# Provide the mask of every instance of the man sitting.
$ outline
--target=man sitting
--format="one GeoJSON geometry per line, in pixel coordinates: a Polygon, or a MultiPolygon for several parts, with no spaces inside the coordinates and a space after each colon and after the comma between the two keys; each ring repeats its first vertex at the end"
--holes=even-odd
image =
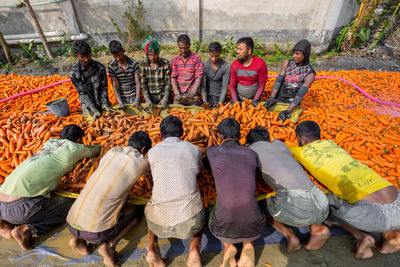
{"type": "Polygon", "coordinates": [[[108,84],[106,69],[104,65],[99,62],[92,59],[91,47],[85,41],[78,41],[73,44],[73,50],[78,60],[76,64],[72,66],[69,77],[70,76],[71,81],[79,95],[79,101],[82,108],[83,115],[87,118],[96,118],[100,117],[102,110],[111,111],[107,90],[108,84]]]}
{"type": "Polygon", "coordinates": [[[268,71],[265,62],[261,59],[252,55],[254,48],[254,43],[251,37],[242,37],[237,42],[237,59],[232,63],[231,67],[230,86],[230,91],[233,104],[234,103],[245,98],[248,99],[252,99],[252,104],[257,106],[257,101],[259,101],[264,90],[266,82],[268,79],[268,71]]]}
{"type": "Polygon", "coordinates": [[[257,201],[255,196],[256,184],[257,154],[249,148],[240,145],[238,141],[240,136],[240,125],[233,118],[225,118],[218,126],[218,135],[222,145],[209,147],[207,150],[207,160],[211,167],[212,173],[215,180],[217,195],[217,203],[215,208],[210,217],[209,223],[209,227],[214,236],[218,238],[223,243],[224,249],[224,256],[221,266],[236,266],[235,256],[237,251],[234,243],[243,243],[243,249],[240,258],[238,262],[238,266],[254,266],[255,262],[254,249],[252,242],[261,236],[264,231],[265,225],[265,217],[257,205],[257,201]]]}
{"type": "Polygon", "coordinates": [[[140,70],[139,63],[133,59],[125,55],[125,50],[122,45],[119,41],[114,40],[109,43],[109,50],[114,59],[108,66],[109,75],[111,79],[113,87],[114,92],[118,103],[121,109],[127,104],[132,104],[137,107],[139,107],[141,101],[140,88],[140,70]]]}
{"type": "Polygon", "coordinates": [[[29,250],[34,247],[32,243],[33,236],[45,234],[60,224],[64,222],[71,204],[70,200],[64,198],[51,196],[50,194],[59,184],[64,175],[73,169],[74,165],[83,158],[97,156],[100,152],[100,146],[94,146],[92,147],[79,144],[84,134],[83,130],[77,125],[67,125],[62,131],[59,139],[50,139],[46,142],[41,150],[21,163],[7,178],[0,188],[0,235],[5,238],[16,240],[23,250],[29,250]]]}
{"type": "Polygon", "coordinates": [[[304,121],[296,127],[296,134],[300,147],[295,147],[291,149],[294,156],[308,171],[332,193],[327,195],[330,207],[329,219],[340,224],[341,227],[352,234],[356,240],[355,257],[361,259],[369,258],[373,256],[371,248],[375,246],[375,239],[368,233],[381,233],[382,242],[376,249],[383,254],[392,253],[400,250],[400,232],[395,230],[400,230],[400,198],[399,191],[389,182],[381,177],[365,165],[354,159],[343,149],[332,141],[320,140],[320,126],[314,121],[304,121]]]}
{"type": "Polygon", "coordinates": [[[153,147],[148,154],[148,158],[150,165],[154,184],[151,197],[145,209],[145,214],[147,221],[149,239],[147,249],[147,261],[151,267],[156,266],[165,266],[166,262],[161,257],[159,246],[157,241],[158,237],[183,239],[192,238],[190,244],[189,253],[187,261],[187,266],[201,266],[200,251],[205,215],[203,205],[197,185],[197,175],[202,168],[201,153],[199,147],[188,142],[179,140],[183,133],[182,123],[180,119],[174,116],[168,116],[162,120],[160,127],[162,142],[153,147]]]}
{"type": "Polygon", "coordinates": [[[230,65],[224,59],[220,58],[222,51],[222,47],[220,43],[216,42],[209,43],[209,60],[204,63],[204,73],[202,85],[202,96],[204,104],[208,104],[214,107],[220,103],[218,102],[224,103],[225,101],[226,95],[228,88],[230,76],[230,65]]]}
{"type": "Polygon", "coordinates": [[[199,55],[193,53],[190,49],[190,40],[189,35],[183,34],[178,37],[177,42],[179,50],[179,54],[172,58],[171,65],[172,72],[171,73],[171,82],[175,94],[174,99],[174,104],[195,105],[200,105],[200,87],[203,76],[203,64],[199,55]]]}
{"type": "Polygon", "coordinates": [[[69,243],[73,250],[78,253],[83,255],[87,255],[91,252],[86,243],[101,244],[99,250],[100,255],[104,257],[104,263],[108,266],[118,266],[117,261],[115,248],[120,238],[133,227],[143,215],[143,208],[136,208],[129,212],[124,214],[123,207],[128,208],[125,204],[129,193],[134,185],[143,173],[150,173],[148,161],[144,156],[151,147],[151,141],[147,133],[140,131],[132,134],[129,139],[127,147],[115,147],[109,150],[102,158],[96,171],[93,173],[70,210],[67,217],[68,226],[71,233],[74,236],[69,243]]]}
{"type": "Polygon", "coordinates": [[[154,104],[155,105],[160,105],[162,109],[165,109],[168,105],[171,93],[171,67],[169,61],[163,58],[159,57],[160,52],[160,48],[157,40],[152,38],[153,37],[148,37],[142,45],[142,49],[143,49],[146,55],[146,60],[140,63],[141,75],[141,83],[144,97],[146,102],[146,106],[149,107],[154,104]]]}
{"type": "Polygon", "coordinates": [[[262,168],[262,176],[265,181],[277,194],[267,199],[267,207],[269,215],[273,220],[272,225],[286,237],[288,244],[288,253],[298,251],[301,247],[299,240],[291,229],[286,227],[284,224],[297,227],[304,226],[310,226],[310,238],[305,248],[309,250],[316,250],[321,248],[330,235],[330,231],[326,226],[320,225],[327,217],[329,212],[328,201],[325,195],[309,178],[301,166],[293,157],[290,151],[284,143],[278,140],[270,141],[270,136],[267,129],[262,127],[257,127],[249,131],[246,139],[250,149],[254,150],[258,155],[262,168]]]}

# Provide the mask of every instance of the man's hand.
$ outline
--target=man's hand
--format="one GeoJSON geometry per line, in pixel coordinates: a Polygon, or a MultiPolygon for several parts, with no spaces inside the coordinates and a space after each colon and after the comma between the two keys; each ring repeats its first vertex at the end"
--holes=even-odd
{"type": "Polygon", "coordinates": [[[133,106],[139,109],[141,109],[140,100],[138,101],[136,100],[133,104],[133,106]]]}
{"type": "Polygon", "coordinates": [[[168,98],[166,98],[165,96],[161,99],[160,104],[161,109],[166,109],[168,105],[168,98]]]}
{"type": "Polygon", "coordinates": [[[187,97],[192,98],[196,95],[196,92],[190,91],[189,91],[187,95],[187,97]]]}
{"type": "Polygon", "coordinates": [[[263,106],[268,110],[268,109],[276,103],[276,101],[275,97],[270,97],[263,106]]]}
{"type": "Polygon", "coordinates": [[[107,106],[102,109],[105,110],[107,112],[114,112],[114,111],[111,107],[107,106]]]}
{"type": "Polygon", "coordinates": [[[182,99],[182,96],[180,95],[175,95],[174,100],[174,104],[179,104],[182,99]]]}
{"type": "Polygon", "coordinates": [[[150,100],[146,100],[145,103],[145,107],[146,105],[145,109],[146,111],[150,109],[153,105],[152,101],[150,100]]]}
{"type": "Polygon", "coordinates": [[[278,116],[277,121],[284,121],[289,118],[291,117],[291,113],[286,110],[285,110],[281,112],[280,112],[278,116]]]}

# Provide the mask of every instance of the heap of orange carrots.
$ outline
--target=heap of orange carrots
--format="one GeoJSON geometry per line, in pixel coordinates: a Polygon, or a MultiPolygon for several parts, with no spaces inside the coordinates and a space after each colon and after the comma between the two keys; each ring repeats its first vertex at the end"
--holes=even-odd
{"type": "MultiPolygon", "coordinates": [[[[105,115],[89,125],[84,121],[82,115],[77,115],[75,111],[79,110],[75,91],[71,85],[65,84],[50,91],[43,91],[41,97],[32,95],[0,106],[0,172],[0,184],[11,171],[26,158],[36,152],[49,137],[58,137],[63,126],[72,123],[80,124],[85,131],[84,143],[103,145],[102,155],[113,146],[126,145],[131,133],[138,130],[147,131],[155,144],[161,141],[159,129],[161,119],[158,109],[153,116],[123,115],[105,115]],[[59,118],[50,114],[32,114],[31,112],[45,110],[43,100],[47,101],[67,96],[70,106],[74,104],[73,115],[66,118],[59,118]],[[37,102],[31,105],[31,101],[37,102]]],[[[303,100],[302,105],[305,109],[300,118],[300,122],[304,120],[314,120],[321,126],[323,138],[332,140],[349,152],[353,157],[362,162],[399,188],[400,170],[400,110],[394,107],[382,106],[366,98],[349,85],[333,80],[316,80],[303,100]]],[[[217,126],[221,120],[227,117],[234,117],[241,125],[241,144],[245,144],[245,137],[250,129],[257,126],[264,126],[268,128],[272,139],[280,139],[288,145],[298,145],[294,131],[296,124],[289,121],[277,122],[277,114],[268,111],[261,106],[253,107],[247,100],[239,104],[226,104],[217,108],[200,111],[193,114],[185,108],[169,110],[170,114],[180,117],[184,125],[184,134],[182,138],[199,146],[204,154],[208,146],[219,144],[216,133],[217,126]]],[[[322,76],[337,76],[353,81],[370,94],[385,101],[397,102],[400,94],[400,73],[361,71],[341,71],[339,72],[318,72],[322,76]]],[[[100,157],[96,159],[86,159],[79,163],[72,172],[64,177],[60,186],[64,191],[79,192],[98,165],[100,157]]],[[[13,75],[9,76],[0,76],[0,88],[19,79],[26,79],[27,86],[21,82],[18,88],[34,89],[33,86],[41,86],[54,81],[65,79],[61,77],[25,77],[13,75]]],[[[199,176],[198,185],[205,204],[216,197],[214,181],[211,175],[204,170],[199,176]]],[[[152,185],[151,177],[141,177],[131,193],[137,196],[150,197],[152,185]]],[[[269,190],[261,179],[257,184],[257,192],[269,193],[269,190]]],[[[268,97],[272,88],[273,79],[269,79],[263,96],[264,100],[268,97]]],[[[7,88],[6,94],[14,94],[18,92],[7,88]]]]}

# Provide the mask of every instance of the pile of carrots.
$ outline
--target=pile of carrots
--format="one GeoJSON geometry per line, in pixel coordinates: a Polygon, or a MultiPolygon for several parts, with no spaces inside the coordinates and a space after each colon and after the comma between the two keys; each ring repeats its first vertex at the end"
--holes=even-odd
{"type": "MultiPolygon", "coordinates": [[[[95,159],[84,159],[68,174],[63,178],[60,186],[61,190],[79,193],[98,165],[101,156],[112,147],[126,145],[129,137],[134,131],[143,130],[149,134],[154,144],[161,142],[159,126],[161,122],[160,110],[155,110],[154,114],[145,116],[122,114],[106,114],[96,121],[89,124],[76,112],[80,109],[75,91],[69,82],[41,92],[41,96],[30,95],[7,103],[0,104],[0,184],[9,173],[25,159],[36,152],[49,137],[58,137],[63,126],[73,123],[80,125],[85,131],[84,143],[102,145],[102,155],[95,159]],[[59,97],[67,97],[73,112],[69,117],[62,118],[49,114],[32,113],[46,110],[44,104],[59,97]]],[[[299,122],[306,120],[314,120],[322,127],[322,138],[332,140],[351,154],[354,158],[367,165],[398,188],[400,181],[400,108],[383,106],[368,99],[349,85],[335,80],[315,80],[301,104],[306,109],[301,115],[299,122]]],[[[268,111],[260,105],[253,107],[248,100],[241,103],[223,105],[219,107],[193,113],[184,108],[169,110],[169,114],[177,116],[183,121],[184,132],[183,139],[197,145],[204,154],[208,146],[220,144],[217,135],[217,126],[222,119],[229,117],[235,118],[241,125],[241,144],[245,144],[245,138],[249,130],[257,126],[267,127],[272,140],[277,139],[284,141],[288,146],[297,145],[294,129],[298,123],[294,124],[288,120],[284,122],[277,121],[277,114],[268,111]]],[[[319,72],[317,76],[337,76],[354,82],[370,94],[385,101],[397,102],[400,94],[400,73],[361,71],[341,71],[339,72],[319,72]]],[[[7,96],[24,90],[29,90],[66,78],[57,76],[41,77],[5,76],[0,75],[0,87],[7,96]],[[10,84],[17,85],[15,89],[6,87],[10,84]]],[[[197,182],[205,204],[216,199],[215,185],[211,174],[203,169],[197,182]]],[[[131,192],[135,196],[150,198],[152,185],[151,177],[142,176],[131,192]]],[[[257,193],[267,193],[272,192],[261,179],[257,181],[257,193]]],[[[263,97],[263,101],[269,97],[274,79],[269,79],[263,97]]],[[[111,99],[115,98],[110,90],[111,99]]]]}

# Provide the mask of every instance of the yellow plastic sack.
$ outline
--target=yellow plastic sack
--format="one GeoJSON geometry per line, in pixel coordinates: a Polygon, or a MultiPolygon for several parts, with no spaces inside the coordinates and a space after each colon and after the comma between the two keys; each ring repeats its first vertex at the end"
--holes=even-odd
{"type": "Polygon", "coordinates": [[[333,141],[324,140],[313,142],[302,147],[289,147],[295,159],[309,171],[313,176],[317,180],[327,188],[334,194],[350,203],[353,203],[378,190],[391,185],[391,183],[381,177],[365,165],[354,159],[343,149],[337,145],[333,141]]]}
{"type": "MultiPolygon", "coordinates": [[[[288,119],[292,122],[295,123],[299,120],[301,113],[305,110],[297,105],[293,111],[292,110],[291,117],[288,119]]],[[[286,110],[289,106],[291,104],[282,103],[278,103],[274,105],[268,110],[276,113],[280,113],[282,111],[286,110]]]]}

